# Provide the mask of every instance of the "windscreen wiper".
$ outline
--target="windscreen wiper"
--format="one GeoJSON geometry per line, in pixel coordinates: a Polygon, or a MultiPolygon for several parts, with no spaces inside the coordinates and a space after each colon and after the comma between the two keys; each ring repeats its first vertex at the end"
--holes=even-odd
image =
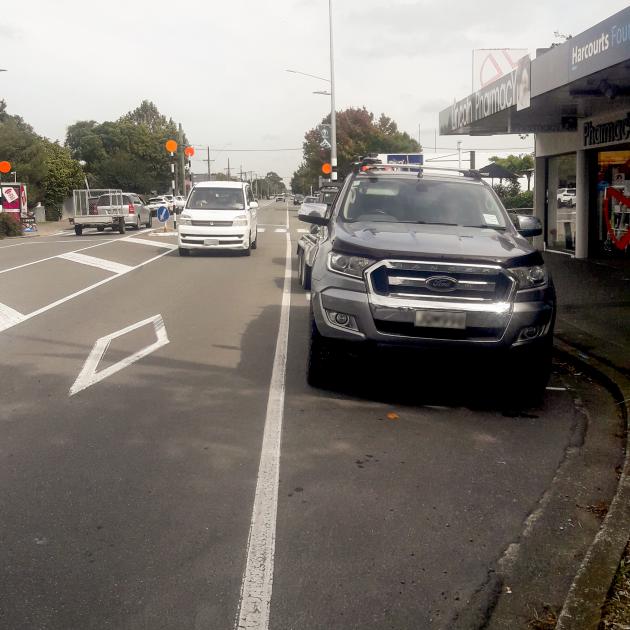
{"type": "Polygon", "coordinates": [[[507,229],[505,226],[495,225],[484,224],[480,225],[465,225],[461,227],[471,228],[486,229],[491,229],[499,231],[504,231],[507,229]]]}

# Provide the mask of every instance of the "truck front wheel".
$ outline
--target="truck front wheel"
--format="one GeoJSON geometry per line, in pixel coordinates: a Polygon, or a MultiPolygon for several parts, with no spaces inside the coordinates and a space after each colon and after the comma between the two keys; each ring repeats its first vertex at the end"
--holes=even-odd
{"type": "Polygon", "coordinates": [[[126,229],[124,218],[122,219],[121,219],[119,223],[118,230],[120,234],[124,234],[126,229]]]}
{"type": "Polygon", "coordinates": [[[82,225],[75,224],[74,228],[76,236],[80,236],[82,235],[83,227],[82,225]]]}

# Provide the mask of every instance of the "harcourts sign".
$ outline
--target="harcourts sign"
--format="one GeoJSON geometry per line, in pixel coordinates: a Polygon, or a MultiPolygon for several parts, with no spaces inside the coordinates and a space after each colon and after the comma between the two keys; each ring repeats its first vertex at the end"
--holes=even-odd
{"type": "Polygon", "coordinates": [[[464,99],[456,102],[449,108],[440,112],[440,134],[447,134],[459,131],[466,133],[467,129],[472,123],[507,109],[516,104],[516,70],[478,91],[464,99]]]}
{"type": "Polygon", "coordinates": [[[569,79],[573,80],[593,73],[624,61],[630,58],[630,7],[629,7],[566,42],[570,49],[570,62],[569,79]]]}
{"type": "Polygon", "coordinates": [[[618,115],[613,118],[594,120],[584,120],[581,124],[581,135],[584,148],[598,147],[628,142],[630,142],[630,111],[623,115],[618,115]]]}

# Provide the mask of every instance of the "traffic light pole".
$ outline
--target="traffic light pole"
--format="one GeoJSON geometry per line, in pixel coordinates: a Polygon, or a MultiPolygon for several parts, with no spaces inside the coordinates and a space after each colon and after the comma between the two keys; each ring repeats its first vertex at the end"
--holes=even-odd
{"type": "Polygon", "coordinates": [[[175,208],[175,197],[176,193],[175,182],[175,152],[170,152],[171,160],[171,170],[172,180],[171,182],[172,186],[173,208],[172,207],[173,213],[173,225],[175,230],[177,227],[177,222],[175,208]]]}
{"type": "Polygon", "coordinates": [[[337,145],[336,122],[335,87],[334,62],[333,35],[333,25],[332,0],[329,0],[329,17],[330,39],[330,66],[331,96],[331,167],[332,165],[331,180],[337,181],[337,145]]]}

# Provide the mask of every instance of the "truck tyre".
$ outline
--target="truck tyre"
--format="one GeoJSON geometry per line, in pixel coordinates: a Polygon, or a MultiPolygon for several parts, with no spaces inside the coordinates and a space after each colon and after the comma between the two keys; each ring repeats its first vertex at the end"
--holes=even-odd
{"type": "Polygon", "coordinates": [[[139,231],[141,227],[140,216],[138,215],[136,220],[135,229],[139,231]]]}
{"type": "MultiPolygon", "coordinates": [[[[251,243],[251,249],[257,249],[257,232],[255,238],[251,243]]],[[[251,236],[250,237],[251,239],[251,236]]]]}
{"type": "Polygon", "coordinates": [[[310,341],[308,350],[307,365],[307,381],[310,386],[317,388],[325,388],[330,385],[335,363],[337,357],[335,341],[324,337],[318,331],[312,312],[311,311],[310,324],[310,341]]]}
{"type": "Polygon", "coordinates": [[[521,406],[534,407],[542,404],[552,368],[552,337],[550,333],[546,338],[523,347],[512,349],[508,357],[508,365],[504,374],[509,381],[508,389],[511,395],[511,400],[521,406]]]}
{"type": "Polygon", "coordinates": [[[76,236],[80,236],[82,235],[83,227],[84,226],[75,224],[74,228],[76,236]]]}
{"type": "Polygon", "coordinates": [[[126,230],[125,221],[124,223],[124,218],[119,221],[118,230],[120,234],[124,234],[126,230]]]}
{"type": "Polygon", "coordinates": [[[103,227],[105,226],[97,226],[97,231],[99,232],[103,232],[105,228],[103,227]]]}
{"type": "Polygon", "coordinates": [[[153,227],[152,226],[152,217],[153,219],[151,212],[149,212],[148,218],[146,223],[146,227],[149,228],[153,227]]]}
{"type": "Polygon", "coordinates": [[[189,256],[190,254],[190,250],[185,248],[179,247],[178,250],[179,255],[182,256],[189,256]]]}

